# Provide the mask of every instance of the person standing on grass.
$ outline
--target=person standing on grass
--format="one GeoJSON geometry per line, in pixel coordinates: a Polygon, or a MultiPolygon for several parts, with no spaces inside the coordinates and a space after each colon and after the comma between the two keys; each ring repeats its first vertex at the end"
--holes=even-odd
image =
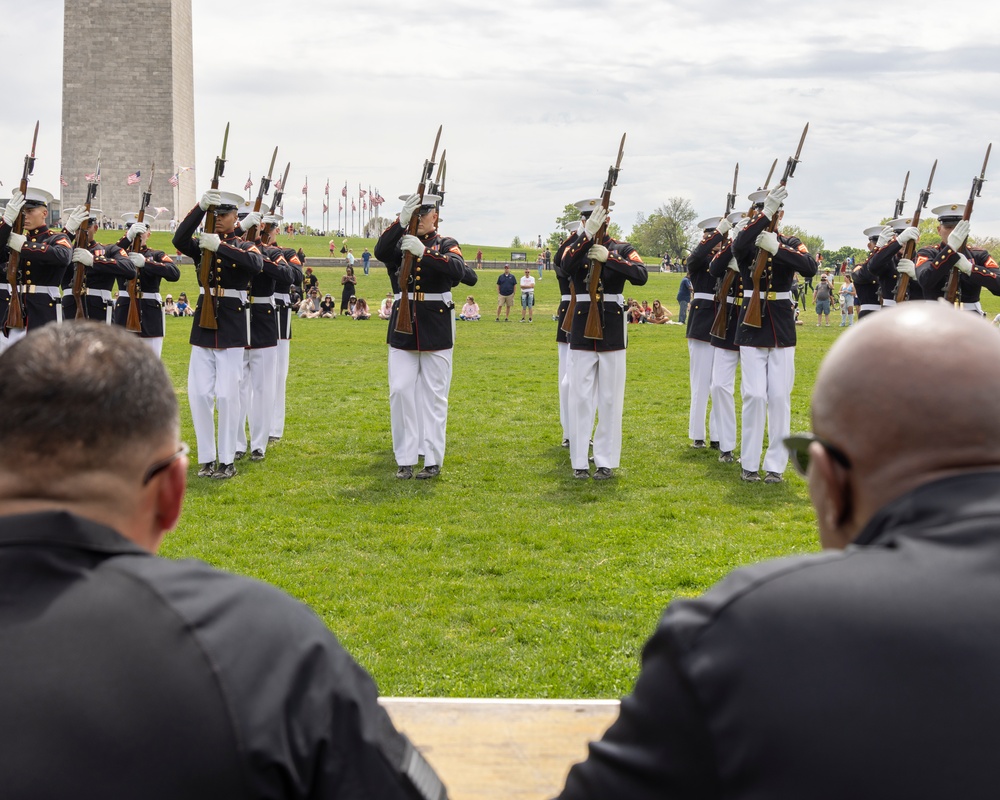
{"type": "Polygon", "coordinates": [[[165,366],[145,344],[121,328],[87,321],[39,329],[0,357],[0,449],[19,455],[0,464],[0,583],[5,589],[0,611],[0,743],[0,782],[5,797],[81,797],[207,800],[254,797],[296,800],[348,797],[444,800],[447,794],[431,768],[379,705],[377,686],[309,608],[275,588],[189,560],[158,558],[156,553],[182,513],[188,473],[187,446],[181,442],[177,399],[165,366]]]}
{"type": "Polygon", "coordinates": [[[240,406],[240,382],[243,369],[243,351],[248,345],[249,314],[248,291],[252,278],[263,270],[263,258],[256,244],[242,240],[236,230],[238,208],[244,205],[244,198],[231,193],[210,189],[179,225],[172,240],[180,252],[192,259],[197,271],[203,251],[214,252],[209,279],[209,297],[201,290],[193,319],[190,341],[192,347],[188,378],[188,395],[197,441],[199,476],[228,480],[236,475],[235,458],[240,406]],[[214,303],[218,329],[201,328],[201,310],[205,302],[214,303]],[[215,233],[196,233],[209,208],[214,209],[216,217],[215,233]],[[216,426],[213,410],[218,418],[218,435],[216,440],[216,426]]]}
{"type": "Polygon", "coordinates": [[[451,289],[461,283],[471,286],[477,282],[476,272],[467,268],[457,241],[438,232],[440,196],[414,194],[406,198],[399,216],[380,237],[375,248],[375,257],[385,264],[396,296],[407,291],[412,333],[396,331],[400,303],[395,301],[387,332],[389,399],[391,430],[398,479],[430,479],[439,476],[444,459],[449,395],[452,372],[455,323],[451,289]],[[406,286],[399,283],[405,253],[411,254],[413,265],[406,286]],[[415,236],[406,232],[413,214],[419,216],[415,236]],[[414,476],[413,468],[422,453],[424,467],[414,476]]]}
{"type": "Polygon", "coordinates": [[[341,278],[342,288],[342,295],[340,312],[343,316],[348,313],[350,302],[355,295],[356,279],[353,267],[348,265],[345,275],[341,278]]]}
{"type": "Polygon", "coordinates": [[[680,307],[679,323],[687,323],[686,332],[689,354],[689,384],[690,398],[688,435],[692,448],[701,449],[706,447],[706,439],[710,440],[713,447],[718,448],[718,426],[716,411],[713,404],[706,435],[706,418],[710,397],[712,371],[716,349],[712,347],[710,333],[715,317],[715,279],[709,272],[710,262],[722,247],[723,237],[727,235],[731,226],[729,221],[720,217],[713,217],[697,223],[704,232],[702,240],[692,251],[688,263],[688,270],[682,277],[677,297],[680,307]],[[689,317],[687,312],[690,301],[691,307],[689,317]]]}
{"type": "Polygon", "coordinates": [[[527,312],[528,322],[532,322],[533,315],[534,299],[535,280],[530,273],[530,269],[526,266],[525,274],[520,280],[521,299],[522,309],[522,317],[521,322],[525,322],[525,312],[527,312]]]}
{"type": "Polygon", "coordinates": [[[829,328],[829,316],[831,308],[833,289],[828,274],[823,274],[820,279],[813,296],[817,318],[816,326],[819,328],[822,322],[829,328]]]}
{"type": "Polygon", "coordinates": [[[371,254],[366,245],[362,254],[363,268],[363,272],[365,276],[369,275],[369,265],[371,257],[371,254]]]}
{"type": "Polygon", "coordinates": [[[483,263],[483,251],[478,248],[476,256],[476,270],[482,269],[483,263]]]}
{"type": "Polygon", "coordinates": [[[619,717],[568,776],[559,800],[689,798],[841,800],[846,797],[984,800],[995,797],[1000,704],[1000,469],[1000,336],[989,325],[936,303],[907,303],[874,315],[838,339],[821,364],[810,404],[814,431],[787,439],[796,467],[805,473],[823,552],[769,561],[738,569],[700,597],[672,601],[643,650],[642,665],[631,695],[622,700],[619,717]],[[921,433],[913,435],[913,415],[919,413],[921,433]]]}
{"type": "Polygon", "coordinates": [[[848,271],[844,276],[844,281],[840,290],[842,322],[840,327],[853,325],[854,317],[854,303],[856,295],[856,291],[853,284],[852,272],[848,271]]]}
{"type": "Polygon", "coordinates": [[[588,466],[588,444],[593,430],[594,480],[611,479],[620,462],[626,367],[627,323],[622,292],[627,282],[639,287],[648,281],[647,270],[635,248],[625,242],[618,242],[606,236],[601,243],[595,240],[608,214],[599,201],[590,199],[576,204],[585,220],[583,227],[563,252],[563,268],[570,277],[576,297],[576,308],[570,338],[573,353],[569,365],[570,405],[570,456],[575,479],[590,478],[588,466]],[[600,264],[600,278],[597,285],[604,337],[598,340],[586,337],[586,324],[591,304],[589,290],[590,275],[600,264]],[[598,425],[594,431],[595,414],[598,425]]]}
{"type": "Polygon", "coordinates": [[[568,237],[558,246],[553,262],[556,276],[560,290],[560,301],[557,311],[557,321],[556,336],[558,360],[558,388],[560,415],[560,425],[562,433],[561,447],[569,449],[571,432],[570,413],[569,363],[571,355],[569,334],[563,328],[565,317],[569,309],[572,289],[570,279],[561,264],[565,250],[574,240],[581,225],[579,221],[567,226],[568,237]]]}
{"type": "Polygon", "coordinates": [[[509,314],[513,304],[514,289],[517,285],[517,279],[511,274],[509,264],[504,263],[504,272],[498,276],[497,282],[499,303],[498,304],[496,322],[500,321],[501,310],[506,309],[505,321],[509,323],[509,314]]]}

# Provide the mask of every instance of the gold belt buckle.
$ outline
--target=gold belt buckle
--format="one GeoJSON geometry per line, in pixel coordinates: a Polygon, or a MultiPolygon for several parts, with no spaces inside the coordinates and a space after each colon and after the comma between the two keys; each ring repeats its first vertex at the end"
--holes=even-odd
{"type": "Polygon", "coordinates": [[[423,301],[425,293],[423,292],[414,292],[414,300],[417,301],[423,301]]]}
{"type": "Polygon", "coordinates": [[[767,292],[766,299],[769,301],[773,301],[777,299],[777,293],[772,291],[768,291],[770,292],[767,292]]]}

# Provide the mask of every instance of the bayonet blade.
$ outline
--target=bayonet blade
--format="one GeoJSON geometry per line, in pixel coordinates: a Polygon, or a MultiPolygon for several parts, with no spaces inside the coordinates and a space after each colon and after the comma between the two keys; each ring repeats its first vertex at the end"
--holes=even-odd
{"type": "Polygon", "coordinates": [[[797,163],[800,161],[801,152],[809,129],[809,123],[807,122],[804,128],[793,160],[797,163]]]}
{"type": "Polygon", "coordinates": [[[35,155],[37,140],[39,129],[40,121],[36,121],[36,125],[34,131],[30,154],[30,158],[34,159],[35,155]]]}
{"type": "Polygon", "coordinates": [[[985,177],[987,165],[991,154],[992,143],[989,143],[987,149],[980,176],[977,186],[977,196],[979,196],[981,192],[982,186],[986,179],[985,177]]]}
{"type": "Polygon", "coordinates": [[[153,180],[155,173],[155,162],[152,162],[150,170],[150,177],[147,190],[147,194],[151,194],[153,182],[153,180]]]}
{"type": "Polygon", "coordinates": [[[274,165],[275,165],[278,149],[277,145],[274,149],[267,176],[267,180],[270,181],[272,177],[274,165]]]}
{"type": "Polygon", "coordinates": [[[440,140],[443,127],[444,124],[440,125],[436,135],[432,151],[430,163],[432,169],[435,161],[436,155],[440,140]]]}
{"type": "Polygon", "coordinates": [[[905,204],[905,197],[909,179],[910,175],[910,170],[906,174],[904,181],[904,185],[900,197],[900,202],[905,204]]]}
{"type": "Polygon", "coordinates": [[[443,198],[445,192],[446,178],[446,167],[447,169],[446,161],[443,154],[442,159],[440,174],[440,186],[439,190],[440,194],[443,198]]]}
{"type": "Polygon", "coordinates": [[[769,184],[775,170],[778,162],[778,158],[775,158],[771,166],[766,179],[763,186],[761,190],[765,190],[769,188],[769,184]]]}
{"type": "Polygon", "coordinates": [[[616,172],[621,169],[621,164],[623,159],[624,151],[624,147],[626,139],[627,132],[623,134],[621,141],[615,168],[616,172]]]}
{"type": "Polygon", "coordinates": [[[230,128],[230,124],[228,121],[225,129],[224,138],[220,159],[224,162],[226,159],[226,153],[227,149],[228,139],[230,128]]]}
{"type": "Polygon", "coordinates": [[[442,153],[441,161],[440,161],[434,183],[435,187],[441,183],[442,177],[443,172],[446,161],[446,156],[447,150],[445,149],[442,153]]]}
{"type": "Polygon", "coordinates": [[[739,172],[739,164],[737,161],[735,169],[733,183],[732,194],[735,196],[737,192],[737,187],[739,172]]]}

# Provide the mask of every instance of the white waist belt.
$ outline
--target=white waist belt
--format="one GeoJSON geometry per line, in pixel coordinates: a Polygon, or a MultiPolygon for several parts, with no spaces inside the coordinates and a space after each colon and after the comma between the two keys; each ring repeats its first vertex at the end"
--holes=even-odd
{"type": "MultiPolygon", "coordinates": [[[[604,294],[602,298],[603,302],[614,302],[620,305],[624,305],[625,297],[621,294],[604,294]]],[[[577,302],[590,302],[591,299],[589,294],[577,294],[576,297],[577,302]]]]}
{"type": "MultiPolygon", "coordinates": [[[[247,302],[247,293],[245,290],[225,289],[221,291],[224,297],[238,299],[245,303],[247,302]]],[[[204,289],[202,286],[199,290],[199,295],[204,295],[204,289]]],[[[211,294],[216,295],[217,290],[213,290],[211,294]]]]}
{"type": "MultiPolygon", "coordinates": [[[[408,292],[408,299],[412,301],[424,301],[443,302],[448,303],[452,302],[452,292],[440,293],[416,293],[408,292]]],[[[395,293],[394,300],[401,300],[401,293],[395,293]]]]}
{"type": "Polygon", "coordinates": [[[962,309],[965,310],[975,311],[983,314],[981,303],[977,301],[978,302],[972,303],[962,303],[962,309]]]}
{"type": "Polygon", "coordinates": [[[727,296],[727,303],[730,304],[734,304],[741,298],[731,296],[727,296]]]}
{"type": "Polygon", "coordinates": [[[883,307],[888,307],[897,305],[897,301],[894,299],[883,299],[882,304],[883,307]]]}
{"type": "Polygon", "coordinates": [[[31,284],[20,286],[21,290],[27,293],[42,293],[47,294],[51,297],[57,299],[61,298],[61,288],[58,286],[31,284]]]}
{"type": "Polygon", "coordinates": [[[110,290],[93,289],[88,287],[85,292],[87,296],[94,297],[99,297],[109,303],[113,298],[110,290]]]}
{"type": "MultiPolygon", "coordinates": [[[[566,294],[562,294],[560,298],[561,302],[567,302],[571,300],[571,295],[566,294]]],[[[1,289],[3,287],[1,286],[0,286],[1,289]]]]}
{"type": "Polygon", "coordinates": [[[715,301],[715,295],[709,293],[697,292],[693,294],[693,300],[704,300],[715,301]]]}
{"type": "Polygon", "coordinates": [[[274,300],[273,296],[269,296],[265,297],[255,297],[250,300],[254,304],[260,304],[269,305],[273,307],[275,306],[274,300]]]}
{"type": "Polygon", "coordinates": [[[11,291],[11,285],[8,283],[0,283],[0,290],[7,291],[9,294],[11,291]]]}
{"type": "Polygon", "coordinates": [[[154,300],[158,302],[162,302],[162,299],[160,293],[153,293],[139,292],[138,295],[140,299],[149,300],[154,300]]]}
{"type": "Polygon", "coordinates": [[[882,309],[882,306],[875,304],[863,304],[859,306],[859,310],[870,311],[878,311],[882,309]]]}
{"type": "MultiPolygon", "coordinates": [[[[759,293],[762,300],[788,300],[792,299],[792,294],[790,291],[780,292],[762,292],[759,293]]],[[[753,290],[744,290],[743,294],[744,298],[752,298],[754,293],[753,290]]]]}
{"type": "Polygon", "coordinates": [[[282,301],[287,304],[291,305],[291,299],[289,294],[285,293],[275,293],[273,296],[276,301],[278,300],[282,301]]]}

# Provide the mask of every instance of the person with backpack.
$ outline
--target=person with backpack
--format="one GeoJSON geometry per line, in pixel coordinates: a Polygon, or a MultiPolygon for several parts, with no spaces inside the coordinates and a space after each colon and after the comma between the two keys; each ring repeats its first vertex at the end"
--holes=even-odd
{"type": "Polygon", "coordinates": [[[814,293],[814,300],[817,316],[817,327],[819,327],[825,316],[825,326],[830,327],[829,318],[832,296],[832,285],[829,276],[824,273],[821,277],[814,293]]]}

